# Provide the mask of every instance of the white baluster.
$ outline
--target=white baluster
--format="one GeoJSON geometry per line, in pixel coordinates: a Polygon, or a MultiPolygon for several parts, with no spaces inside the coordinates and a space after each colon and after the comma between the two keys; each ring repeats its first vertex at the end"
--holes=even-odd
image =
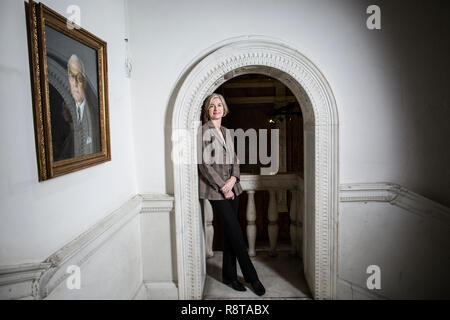
{"type": "Polygon", "coordinates": [[[210,200],[204,199],[204,205],[205,227],[205,240],[206,244],[205,253],[207,258],[213,257],[214,253],[212,249],[214,235],[213,216],[213,212],[212,207],[209,201],[210,200]]]}
{"type": "Polygon", "coordinates": [[[256,256],[255,247],[256,238],[257,230],[255,222],[256,220],[256,211],[254,197],[255,191],[253,190],[248,190],[247,192],[248,198],[246,214],[247,223],[247,227],[246,227],[248,243],[249,248],[248,250],[249,256],[253,257],[256,256]]]}
{"type": "Polygon", "coordinates": [[[297,190],[291,190],[291,195],[292,195],[291,199],[290,208],[290,227],[291,249],[291,254],[294,255],[296,254],[297,246],[297,214],[298,216],[297,209],[297,190]]]}
{"type": "Polygon", "coordinates": [[[298,201],[297,218],[297,251],[300,257],[303,258],[305,249],[303,240],[304,234],[304,226],[303,226],[305,210],[304,196],[304,192],[297,192],[298,201]]]}
{"type": "Polygon", "coordinates": [[[275,256],[276,254],[275,250],[276,250],[278,234],[278,214],[276,196],[276,190],[269,190],[270,197],[269,201],[268,212],[268,221],[269,219],[268,231],[270,246],[269,256],[275,256]]]}

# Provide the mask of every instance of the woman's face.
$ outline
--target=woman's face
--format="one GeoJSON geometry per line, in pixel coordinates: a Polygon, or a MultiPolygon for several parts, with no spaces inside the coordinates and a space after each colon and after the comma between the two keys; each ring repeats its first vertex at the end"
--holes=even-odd
{"type": "Polygon", "coordinates": [[[215,98],[211,100],[210,105],[208,111],[210,120],[217,120],[223,117],[224,109],[222,101],[220,98],[215,98]]]}

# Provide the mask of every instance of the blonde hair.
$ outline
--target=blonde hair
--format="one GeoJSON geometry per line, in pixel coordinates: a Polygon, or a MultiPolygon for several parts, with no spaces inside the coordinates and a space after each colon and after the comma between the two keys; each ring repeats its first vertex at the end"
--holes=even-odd
{"type": "Polygon", "coordinates": [[[224,98],[221,94],[215,93],[213,93],[207,97],[203,106],[203,118],[204,122],[207,122],[209,119],[209,108],[212,100],[216,98],[217,98],[221,99],[223,106],[224,110],[223,117],[225,117],[229,112],[229,111],[228,107],[224,98]]]}

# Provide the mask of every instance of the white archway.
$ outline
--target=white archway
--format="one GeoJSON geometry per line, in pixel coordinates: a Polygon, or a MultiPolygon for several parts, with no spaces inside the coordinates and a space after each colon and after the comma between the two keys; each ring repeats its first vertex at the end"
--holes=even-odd
{"type": "Polygon", "coordinates": [[[183,80],[175,102],[172,121],[172,139],[174,146],[172,153],[174,176],[178,276],[179,299],[201,299],[203,287],[201,237],[201,214],[198,196],[198,180],[196,158],[197,142],[195,138],[197,128],[193,125],[199,118],[202,104],[205,98],[224,82],[236,76],[248,73],[259,73],[268,75],[279,80],[289,87],[301,105],[304,121],[305,184],[304,251],[304,266],[306,278],[314,297],[318,299],[330,299],[335,298],[337,270],[337,226],[339,178],[338,169],[338,117],[336,103],[330,87],[318,68],[302,54],[282,43],[266,39],[247,37],[225,45],[212,52],[199,62],[190,66],[188,75],[183,80]],[[175,132],[184,132],[181,137],[175,132]],[[179,159],[190,160],[184,162],[179,159]]]}

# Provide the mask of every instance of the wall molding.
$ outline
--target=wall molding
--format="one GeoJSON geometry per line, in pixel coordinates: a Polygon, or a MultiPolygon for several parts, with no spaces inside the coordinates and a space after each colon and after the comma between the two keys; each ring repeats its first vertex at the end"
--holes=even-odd
{"type": "Polygon", "coordinates": [[[25,264],[14,266],[8,266],[0,268],[0,285],[13,284],[20,282],[34,280],[43,271],[47,269],[51,265],[48,263],[39,263],[35,264],[29,263],[30,264],[25,264]]]}
{"type": "Polygon", "coordinates": [[[174,197],[166,194],[141,194],[142,200],[141,213],[160,212],[164,212],[169,213],[174,209],[174,203],[175,199],[174,197]]]}
{"type": "MultiPolygon", "coordinates": [[[[173,212],[174,206],[174,197],[166,194],[138,194],[126,202],[118,209],[102,219],[84,232],[65,245],[41,263],[32,263],[10,266],[0,266],[0,299],[44,299],[70,275],[66,271],[68,265],[76,265],[81,266],[92,258],[99,249],[120,230],[139,214],[146,214],[154,212],[173,212]]],[[[147,299],[149,291],[154,295],[157,289],[161,285],[169,299],[179,295],[176,283],[146,283],[142,282],[130,299],[147,299]]]]}
{"type": "MultiPolygon", "coordinates": [[[[151,212],[173,212],[174,206],[174,197],[170,195],[158,194],[146,194],[135,196],[118,209],[106,217],[70,242],[41,263],[26,263],[18,265],[0,267],[0,299],[44,299],[59,284],[67,278],[65,267],[70,264],[81,264],[85,262],[112,236],[138,214],[147,214],[151,212]]],[[[340,202],[383,202],[397,206],[410,212],[425,217],[430,217],[446,222],[450,222],[450,208],[444,206],[404,188],[397,184],[385,182],[375,183],[349,183],[340,185],[340,202]]],[[[151,299],[158,296],[158,292],[168,299],[175,299],[178,295],[178,286],[176,282],[143,282],[137,289],[132,299],[151,299]]],[[[373,293],[343,279],[337,278],[340,293],[344,290],[344,298],[349,297],[348,290],[352,290],[358,294],[371,299],[386,299],[388,298],[373,293]]]]}
{"type": "Polygon", "coordinates": [[[68,265],[76,265],[80,266],[91,258],[101,246],[140,212],[142,201],[141,195],[137,195],[120,207],[61,248],[41,263],[0,267],[0,294],[2,298],[15,299],[19,299],[23,297],[29,297],[32,299],[44,299],[60,284],[70,275],[66,271],[68,265]],[[20,292],[13,292],[13,290],[20,285],[20,292]],[[7,294],[11,291],[11,295],[7,294]]]}
{"type": "Polygon", "coordinates": [[[170,281],[164,282],[143,282],[146,289],[147,299],[150,300],[178,300],[179,295],[178,294],[178,287],[176,282],[170,281]]]}
{"type": "Polygon", "coordinates": [[[74,265],[81,266],[92,257],[99,248],[132,219],[140,213],[142,199],[141,195],[137,195],[123,205],[111,214],[104,218],[49,257],[45,262],[50,263],[50,267],[42,274],[38,281],[38,298],[43,299],[49,295],[54,289],[67,279],[69,275],[66,270],[69,265],[74,265]]]}
{"type": "Polygon", "coordinates": [[[340,185],[340,202],[385,202],[403,209],[411,213],[424,217],[431,217],[445,223],[450,224],[450,208],[442,205],[403,187],[398,184],[386,182],[378,182],[374,183],[349,183],[340,185]]]}
{"type": "Polygon", "coordinates": [[[38,286],[36,285],[38,280],[45,271],[50,267],[50,263],[28,263],[15,266],[6,266],[0,268],[0,295],[1,299],[18,299],[29,298],[33,299],[38,293],[38,286]]]}

